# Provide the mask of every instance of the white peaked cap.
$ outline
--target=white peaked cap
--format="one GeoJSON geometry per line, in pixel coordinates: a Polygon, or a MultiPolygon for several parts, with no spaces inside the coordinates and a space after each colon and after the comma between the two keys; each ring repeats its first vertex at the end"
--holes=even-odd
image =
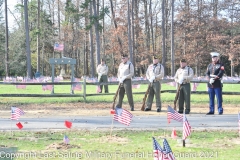
{"type": "Polygon", "coordinates": [[[220,54],[216,52],[212,52],[210,53],[212,57],[219,57],[220,54]]]}

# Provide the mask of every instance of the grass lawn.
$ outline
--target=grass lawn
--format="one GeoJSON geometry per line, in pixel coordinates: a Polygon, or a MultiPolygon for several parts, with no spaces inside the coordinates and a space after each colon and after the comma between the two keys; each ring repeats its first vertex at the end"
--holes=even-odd
{"type": "MultiPolygon", "coordinates": [[[[8,149],[16,153],[12,156],[20,156],[15,159],[50,159],[54,160],[63,159],[87,159],[91,160],[96,159],[105,159],[107,160],[112,159],[120,160],[124,159],[135,160],[153,160],[153,150],[152,137],[155,137],[161,146],[163,138],[166,138],[177,160],[188,160],[197,159],[201,160],[205,159],[224,160],[238,160],[240,156],[240,139],[236,131],[193,131],[191,135],[187,140],[186,147],[182,147],[182,144],[179,139],[174,139],[170,138],[171,132],[162,130],[154,131],[131,131],[127,130],[115,131],[114,130],[111,137],[109,131],[84,130],[67,130],[59,132],[52,131],[44,132],[35,132],[17,131],[12,133],[10,132],[1,132],[0,137],[0,147],[1,159],[4,159],[4,152],[8,149]],[[69,144],[67,145],[63,143],[64,134],[68,136],[70,140],[69,144]]],[[[177,134],[180,138],[182,133],[177,130],[177,134]]],[[[10,154],[6,154],[5,156],[10,156],[10,154]]]]}
{"type": "MultiPolygon", "coordinates": [[[[81,97],[71,97],[65,98],[67,97],[53,98],[33,97],[27,98],[29,97],[1,97],[0,104],[12,104],[41,103],[56,103],[79,102],[84,102],[84,99],[81,97]]],[[[16,89],[16,86],[12,85],[5,85],[1,84],[0,87],[0,94],[51,94],[51,91],[43,91],[41,85],[28,85],[26,89],[16,89]]],[[[87,97],[87,102],[102,102],[111,103],[113,99],[113,95],[109,95],[99,94],[99,96],[91,96],[87,97]]],[[[209,102],[209,98],[208,94],[192,94],[191,99],[191,104],[197,104],[201,103],[205,104],[209,102]]],[[[230,104],[239,104],[240,100],[239,95],[223,95],[223,103],[230,104]]],[[[136,92],[145,92],[147,88],[147,85],[141,85],[139,89],[133,89],[134,101],[134,102],[141,103],[143,98],[143,94],[134,94],[136,92]]],[[[54,89],[55,93],[70,93],[71,87],[68,85],[56,85],[54,89]]],[[[175,93],[162,93],[161,98],[163,103],[173,102],[175,97],[175,93]]],[[[224,84],[223,91],[231,91],[235,92],[240,91],[240,84],[224,84]]],[[[85,88],[87,89],[87,94],[96,94],[96,85],[89,85],[85,88]]],[[[200,83],[196,91],[206,91],[206,84],[200,83]]],[[[162,84],[162,90],[175,90],[175,88],[166,84],[162,84]]],[[[115,93],[117,89],[117,85],[109,85],[109,93],[115,93]]],[[[75,94],[82,94],[82,91],[75,91],[75,94]]],[[[124,98],[124,102],[127,102],[127,98],[124,98]]]]}

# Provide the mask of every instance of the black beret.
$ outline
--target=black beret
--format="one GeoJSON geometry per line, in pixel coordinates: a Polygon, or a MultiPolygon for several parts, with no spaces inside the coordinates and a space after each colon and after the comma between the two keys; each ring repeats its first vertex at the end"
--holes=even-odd
{"type": "Polygon", "coordinates": [[[153,59],[160,59],[160,56],[156,55],[152,56],[153,59]]]}
{"type": "Polygon", "coordinates": [[[181,59],[180,62],[186,62],[186,59],[181,59]]]}
{"type": "Polygon", "coordinates": [[[120,56],[124,57],[128,57],[128,55],[127,54],[123,54],[120,56]]]}

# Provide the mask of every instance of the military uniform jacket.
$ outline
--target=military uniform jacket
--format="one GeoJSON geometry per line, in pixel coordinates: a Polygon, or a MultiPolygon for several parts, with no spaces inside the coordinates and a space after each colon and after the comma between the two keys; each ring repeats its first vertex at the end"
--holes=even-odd
{"type": "Polygon", "coordinates": [[[150,79],[151,77],[155,76],[155,80],[158,81],[162,79],[164,75],[164,67],[159,63],[155,64],[151,64],[148,68],[146,74],[147,79],[150,79]]]}
{"type": "Polygon", "coordinates": [[[208,82],[208,87],[211,88],[217,88],[222,87],[221,80],[222,77],[224,73],[224,65],[218,61],[216,64],[212,64],[214,63],[209,64],[207,68],[207,72],[206,75],[210,78],[214,78],[209,76],[211,75],[215,75],[219,77],[218,78],[217,77],[212,85],[209,83],[208,82]]]}
{"type": "Polygon", "coordinates": [[[125,62],[127,63],[120,63],[118,70],[118,75],[117,73],[118,79],[119,79],[123,77],[124,76],[126,76],[126,79],[131,79],[133,77],[134,73],[134,68],[133,64],[129,61],[125,62]]]}
{"type": "Polygon", "coordinates": [[[190,82],[193,78],[194,75],[193,72],[192,68],[188,66],[187,66],[183,68],[179,68],[176,73],[174,77],[176,83],[177,81],[178,83],[179,78],[183,76],[184,82],[183,80],[183,84],[190,83],[190,82]]]}
{"type": "Polygon", "coordinates": [[[105,64],[101,65],[103,64],[99,64],[97,67],[97,72],[98,74],[107,75],[108,73],[108,66],[105,64]]]}

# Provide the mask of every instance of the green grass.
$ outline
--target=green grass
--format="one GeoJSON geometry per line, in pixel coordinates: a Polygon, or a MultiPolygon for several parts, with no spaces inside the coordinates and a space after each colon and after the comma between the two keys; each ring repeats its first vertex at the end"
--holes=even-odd
{"type": "MultiPolygon", "coordinates": [[[[186,147],[182,147],[180,140],[171,139],[170,136],[171,132],[162,130],[154,131],[113,131],[111,139],[108,131],[90,131],[86,130],[80,131],[69,131],[57,132],[52,131],[46,132],[24,132],[26,131],[13,132],[13,136],[10,132],[1,132],[0,137],[0,146],[11,147],[17,147],[17,153],[25,153],[25,159],[28,154],[28,159],[39,159],[44,156],[47,159],[75,159],[76,153],[84,159],[116,159],[145,160],[153,160],[152,154],[153,150],[152,146],[152,136],[154,136],[162,147],[162,138],[165,137],[168,141],[175,156],[178,160],[205,159],[225,160],[229,159],[234,160],[238,160],[240,156],[240,139],[236,131],[193,131],[186,144],[186,147]],[[67,134],[70,140],[70,144],[67,147],[62,144],[64,134],[67,134]],[[62,148],[48,147],[53,146],[54,143],[62,148]],[[102,158],[108,154],[112,156],[112,158],[102,158]],[[38,157],[34,157],[34,152],[38,157]],[[31,157],[29,156],[31,151],[31,157]]],[[[181,136],[182,133],[178,130],[177,135],[181,136]]],[[[24,158],[16,158],[20,160],[24,158]]]]}
{"type": "MultiPolygon", "coordinates": [[[[28,97],[1,97],[0,104],[16,104],[39,103],[57,103],[80,102],[84,102],[84,99],[81,97],[66,97],[58,98],[28,97]]],[[[26,89],[18,89],[13,85],[0,85],[0,94],[51,94],[51,91],[43,91],[41,85],[28,85],[26,89]]],[[[109,95],[99,94],[99,96],[91,96],[87,97],[87,102],[102,102],[111,103],[113,99],[113,95],[109,95]]],[[[191,99],[191,103],[194,104],[204,103],[204,104],[209,102],[208,94],[192,94],[191,99]]],[[[133,89],[134,101],[141,104],[143,98],[143,94],[134,94],[134,92],[145,92],[147,88],[147,85],[141,85],[140,89],[133,89]]],[[[239,104],[240,100],[238,95],[224,95],[223,97],[224,103],[233,104],[239,104]]],[[[70,85],[56,85],[54,89],[55,93],[70,93],[71,88],[70,85]]],[[[172,103],[175,97],[175,93],[162,93],[161,98],[163,103],[172,103]]],[[[240,84],[224,84],[223,91],[234,91],[232,92],[240,91],[240,84]]],[[[96,94],[96,86],[92,85],[87,85],[87,94],[96,94]]],[[[166,84],[162,84],[162,90],[175,90],[175,88],[166,84]]],[[[117,89],[117,85],[109,85],[109,93],[115,93],[117,89]]],[[[196,91],[206,91],[206,84],[201,83],[198,87],[196,91]]],[[[82,91],[75,91],[75,94],[82,94],[82,91]]],[[[124,98],[124,102],[127,102],[127,98],[124,98]]]]}

